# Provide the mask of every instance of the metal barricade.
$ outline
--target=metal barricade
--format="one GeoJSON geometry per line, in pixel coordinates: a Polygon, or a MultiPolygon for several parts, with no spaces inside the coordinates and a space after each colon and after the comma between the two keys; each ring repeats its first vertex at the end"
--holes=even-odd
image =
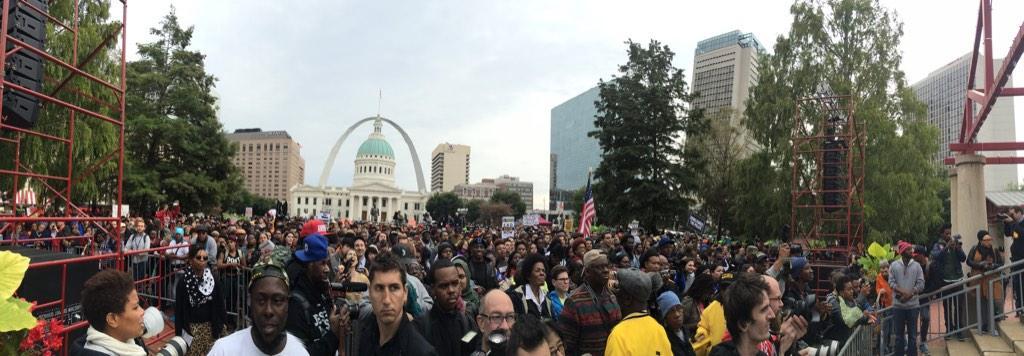
{"type": "MultiPolygon", "coordinates": [[[[913,321],[918,328],[918,332],[914,340],[904,340],[903,344],[907,347],[915,347],[940,339],[966,337],[971,330],[985,331],[998,336],[996,322],[1012,314],[1024,312],[1024,268],[1024,259],[984,273],[972,276],[929,293],[922,294],[918,298],[921,303],[917,310],[917,314],[913,321]],[[1019,297],[1022,302],[1007,310],[1002,309],[1007,293],[1007,287],[1011,287],[1011,294],[1019,297]]],[[[857,329],[840,352],[839,356],[860,355],[866,350],[877,355],[893,355],[897,337],[907,337],[903,331],[897,332],[894,327],[897,310],[893,306],[878,311],[878,327],[870,326],[863,326],[857,329]],[[871,339],[877,334],[878,338],[867,343],[873,343],[875,347],[865,347],[864,340],[871,339]]]]}
{"type": "Polygon", "coordinates": [[[875,350],[874,336],[876,332],[877,325],[861,325],[856,328],[850,336],[845,345],[840,350],[838,355],[847,356],[866,356],[875,355],[876,348],[875,350]]]}

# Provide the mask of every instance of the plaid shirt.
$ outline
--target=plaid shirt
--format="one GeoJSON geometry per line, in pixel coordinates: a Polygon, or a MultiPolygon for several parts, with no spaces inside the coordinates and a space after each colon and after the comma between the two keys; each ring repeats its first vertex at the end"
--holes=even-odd
{"type": "Polygon", "coordinates": [[[622,319],[621,310],[614,297],[607,289],[599,297],[588,285],[584,284],[572,292],[566,300],[558,321],[557,326],[566,347],[566,354],[571,355],[589,353],[595,355],[603,355],[607,339],[613,327],[622,319]]]}

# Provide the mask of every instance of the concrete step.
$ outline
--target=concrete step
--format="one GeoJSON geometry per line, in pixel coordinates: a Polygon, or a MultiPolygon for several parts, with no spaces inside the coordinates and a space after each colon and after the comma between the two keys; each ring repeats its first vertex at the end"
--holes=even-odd
{"type": "Polygon", "coordinates": [[[954,340],[945,341],[945,348],[933,347],[929,344],[931,356],[980,356],[982,355],[975,344],[970,341],[958,341],[954,339],[954,340]]]}
{"type": "MultiPolygon", "coordinates": [[[[1004,353],[1010,354],[1014,354],[1013,349],[1010,344],[1000,336],[993,336],[989,334],[984,334],[972,329],[971,334],[971,338],[979,351],[984,355],[1000,356],[1004,353]]],[[[954,356],[959,354],[953,353],[954,356]]]]}
{"type": "Polygon", "coordinates": [[[997,327],[1003,340],[1018,354],[1024,354],[1024,324],[1016,320],[1004,320],[997,323],[997,327]]]}

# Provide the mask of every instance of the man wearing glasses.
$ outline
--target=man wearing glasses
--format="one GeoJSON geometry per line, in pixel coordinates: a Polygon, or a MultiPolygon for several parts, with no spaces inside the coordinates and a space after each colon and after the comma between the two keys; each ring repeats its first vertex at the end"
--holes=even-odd
{"type": "Polygon", "coordinates": [[[505,355],[505,342],[509,332],[516,321],[516,316],[511,298],[503,291],[496,289],[492,289],[485,294],[481,302],[480,312],[476,319],[481,333],[480,341],[477,350],[473,354],[474,356],[483,355],[505,355]]]}

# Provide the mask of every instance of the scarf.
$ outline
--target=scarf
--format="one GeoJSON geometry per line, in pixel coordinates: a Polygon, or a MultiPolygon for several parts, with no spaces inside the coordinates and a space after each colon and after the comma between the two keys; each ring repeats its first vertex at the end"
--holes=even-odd
{"type": "Polygon", "coordinates": [[[211,300],[214,287],[214,279],[209,268],[204,268],[203,274],[201,279],[195,275],[193,268],[187,268],[185,277],[186,289],[188,296],[189,302],[192,307],[197,307],[211,300]]]}
{"type": "Polygon", "coordinates": [[[134,343],[127,343],[119,341],[108,335],[97,330],[90,326],[87,330],[85,348],[87,349],[114,355],[135,356],[147,356],[145,348],[134,343]]]}
{"type": "Polygon", "coordinates": [[[863,313],[861,309],[855,305],[851,307],[847,305],[848,303],[841,297],[837,296],[842,317],[843,322],[845,323],[847,327],[852,328],[856,325],[859,320],[863,317],[863,313]]]}

